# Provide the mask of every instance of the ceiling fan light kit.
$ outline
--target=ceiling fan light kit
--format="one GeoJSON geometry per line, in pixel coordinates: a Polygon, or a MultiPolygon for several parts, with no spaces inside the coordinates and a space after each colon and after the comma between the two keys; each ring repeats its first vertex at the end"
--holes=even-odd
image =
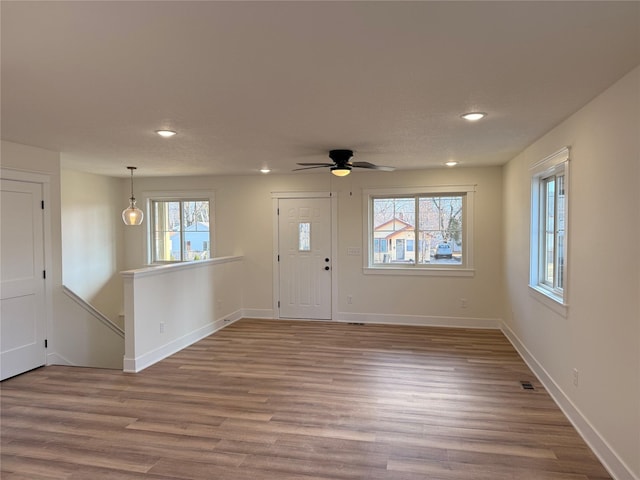
{"type": "Polygon", "coordinates": [[[349,175],[351,171],[351,168],[346,166],[342,167],[334,166],[335,167],[331,167],[331,173],[336,176],[341,177],[343,177],[349,175]]]}
{"type": "Polygon", "coordinates": [[[352,150],[344,149],[335,149],[329,151],[329,156],[334,163],[296,163],[302,167],[293,170],[295,171],[319,168],[329,168],[332,174],[342,177],[349,175],[353,167],[358,168],[386,171],[394,171],[396,167],[381,166],[373,164],[369,162],[362,161],[358,162],[352,162],[351,160],[354,154],[352,150]]]}

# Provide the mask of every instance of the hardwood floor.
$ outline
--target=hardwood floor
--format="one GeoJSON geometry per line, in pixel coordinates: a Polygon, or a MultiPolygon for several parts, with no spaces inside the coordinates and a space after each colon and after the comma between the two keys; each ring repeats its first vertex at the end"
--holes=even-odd
{"type": "Polygon", "coordinates": [[[140,373],[54,366],[46,367],[1,383],[1,479],[133,479],[310,480],[345,479],[389,480],[442,479],[500,480],[505,479],[611,479],[500,331],[309,322],[269,321],[244,319],[140,373]],[[520,381],[530,381],[536,390],[522,390],[520,381]]]}

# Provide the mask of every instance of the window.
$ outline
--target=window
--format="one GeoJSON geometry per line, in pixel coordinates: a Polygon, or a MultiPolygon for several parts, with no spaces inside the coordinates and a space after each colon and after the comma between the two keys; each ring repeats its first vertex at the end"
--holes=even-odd
{"type": "Polygon", "coordinates": [[[565,287],[566,283],[566,265],[567,251],[566,235],[568,196],[568,169],[569,151],[567,147],[541,161],[531,167],[532,175],[531,229],[530,276],[530,285],[533,289],[560,304],[565,305],[566,297],[565,287]]]}
{"type": "Polygon", "coordinates": [[[192,261],[211,258],[210,206],[208,199],[185,199],[155,200],[151,199],[150,203],[151,215],[151,263],[192,261]]]}
{"type": "Polygon", "coordinates": [[[299,251],[311,251],[311,223],[307,222],[300,222],[299,225],[299,248],[298,246],[299,251]]]}
{"type": "Polygon", "coordinates": [[[460,187],[423,187],[416,190],[403,188],[365,191],[365,201],[368,206],[365,233],[365,244],[368,252],[364,273],[398,273],[398,269],[410,274],[472,274],[472,251],[471,247],[473,195],[474,186],[462,186],[460,187]]]}

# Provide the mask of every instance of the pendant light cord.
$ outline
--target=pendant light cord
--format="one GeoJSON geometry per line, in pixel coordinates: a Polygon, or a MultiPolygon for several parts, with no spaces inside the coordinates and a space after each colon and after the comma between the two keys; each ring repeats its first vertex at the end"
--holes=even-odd
{"type": "Polygon", "coordinates": [[[131,203],[135,202],[134,192],[133,183],[133,173],[136,168],[137,167],[133,167],[129,166],[131,167],[126,167],[130,170],[131,174],[131,195],[130,199],[131,203]]]}

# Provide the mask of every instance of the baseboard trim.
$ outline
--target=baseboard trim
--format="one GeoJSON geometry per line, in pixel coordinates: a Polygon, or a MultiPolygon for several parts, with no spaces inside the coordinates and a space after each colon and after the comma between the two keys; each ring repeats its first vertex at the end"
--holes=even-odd
{"type": "Polygon", "coordinates": [[[134,358],[125,357],[123,363],[123,371],[127,373],[137,373],[162,360],[170,356],[220,330],[243,318],[242,311],[239,310],[216,320],[178,338],[173,340],[162,346],[134,358]]]}
{"type": "Polygon", "coordinates": [[[355,313],[342,312],[338,312],[333,321],[339,322],[362,323],[398,325],[427,326],[458,328],[487,329],[500,329],[502,323],[500,319],[486,318],[462,317],[426,316],[387,314],[355,313]]]}
{"type": "Polygon", "coordinates": [[[568,419],[576,429],[579,434],[591,449],[612,477],[617,480],[640,480],[618,456],[608,443],[569,398],[527,348],[515,333],[505,323],[501,322],[501,330],[536,376],[568,419]]]}

